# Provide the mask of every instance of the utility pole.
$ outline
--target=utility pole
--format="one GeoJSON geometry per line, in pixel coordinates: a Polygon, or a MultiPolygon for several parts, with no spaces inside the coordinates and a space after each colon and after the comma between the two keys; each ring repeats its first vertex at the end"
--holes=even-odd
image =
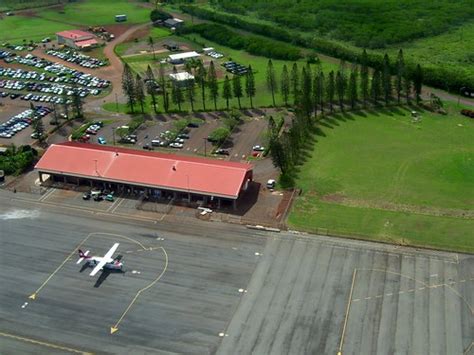
{"type": "Polygon", "coordinates": [[[207,138],[204,137],[203,140],[204,138],[204,152],[206,158],[207,155],[207,138]]]}
{"type": "Polygon", "coordinates": [[[118,96],[116,92],[115,94],[116,108],[117,114],[119,110],[118,105],[118,96]]]}

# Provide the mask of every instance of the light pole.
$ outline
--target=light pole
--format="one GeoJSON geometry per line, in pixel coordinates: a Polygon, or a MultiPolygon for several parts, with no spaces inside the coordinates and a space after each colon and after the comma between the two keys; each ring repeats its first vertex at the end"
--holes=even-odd
{"type": "Polygon", "coordinates": [[[115,94],[116,108],[117,114],[119,112],[118,103],[118,96],[116,92],[115,94]]]}
{"type": "Polygon", "coordinates": [[[206,158],[207,155],[207,138],[205,137],[203,138],[204,142],[204,152],[206,158]]]}

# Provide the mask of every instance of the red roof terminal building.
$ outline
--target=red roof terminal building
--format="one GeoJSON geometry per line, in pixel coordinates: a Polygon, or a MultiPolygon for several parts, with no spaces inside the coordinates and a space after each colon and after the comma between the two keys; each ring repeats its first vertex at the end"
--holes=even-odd
{"type": "Polygon", "coordinates": [[[110,189],[119,193],[133,192],[161,198],[186,199],[190,201],[202,201],[207,204],[210,200],[216,202],[219,209],[224,201],[232,202],[234,209],[241,193],[247,189],[248,185],[252,180],[253,166],[250,164],[154,152],[148,152],[112,146],[100,146],[91,144],[70,142],[51,145],[34,168],[39,172],[40,182],[44,182],[44,174],[48,174],[52,180],[81,185],[85,184],[110,189]]]}

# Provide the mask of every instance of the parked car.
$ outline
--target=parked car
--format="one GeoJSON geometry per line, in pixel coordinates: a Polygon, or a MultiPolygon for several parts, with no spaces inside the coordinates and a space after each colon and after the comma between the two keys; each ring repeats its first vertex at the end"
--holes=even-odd
{"type": "Polygon", "coordinates": [[[183,144],[181,143],[173,142],[169,144],[169,147],[173,148],[177,148],[179,149],[183,147],[183,144]]]}
{"type": "Polygon", "coordinates": [[[98,143],[102,145],[105,145],[107,143],[105,139],[106,138],[100,137],[98,139],[98,143]]]}
{"type": "Polygon", "coordinates": [[[230,153],[228,149],[226,149],[220,148],[215,151],[216,154],[225,155],[229,155],[230,153]]]}
{"type": "Polygon", "coordinates": [[[253,151],[264,151],[265,149],[264,147],[259,145],[256,145],[252,147],[253,151]]]}

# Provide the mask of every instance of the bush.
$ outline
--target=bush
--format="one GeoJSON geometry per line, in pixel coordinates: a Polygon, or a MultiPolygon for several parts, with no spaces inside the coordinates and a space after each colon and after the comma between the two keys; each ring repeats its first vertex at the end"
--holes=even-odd
{"type": "Polygon", "coordinates": [[[230,134],[230,130],[226,127],[220,127],[215,130],[209,135],[208,140],[210,141],[215,145],[219,145],[223,143],[227,138],[230,134]]]}
{"type": "Polygon", "coordinates": [[[150,20],[153,22],[160,21],[164,21],[170,18],[172,18],[172,15],[162,10],[158,9],[155,9],[151,11],[150,16],[150,20]]]}
{"type": "Polygon", "coordinates": [[[9,147],[4,155],[0,156],[0,170],[4,170],[6,175],[18,175],[22,173],[28,169],[32,164],[34,160],[37,155],[37,151],[29,146],[22,146],[17,149],[13,146],[9,147]]]}

